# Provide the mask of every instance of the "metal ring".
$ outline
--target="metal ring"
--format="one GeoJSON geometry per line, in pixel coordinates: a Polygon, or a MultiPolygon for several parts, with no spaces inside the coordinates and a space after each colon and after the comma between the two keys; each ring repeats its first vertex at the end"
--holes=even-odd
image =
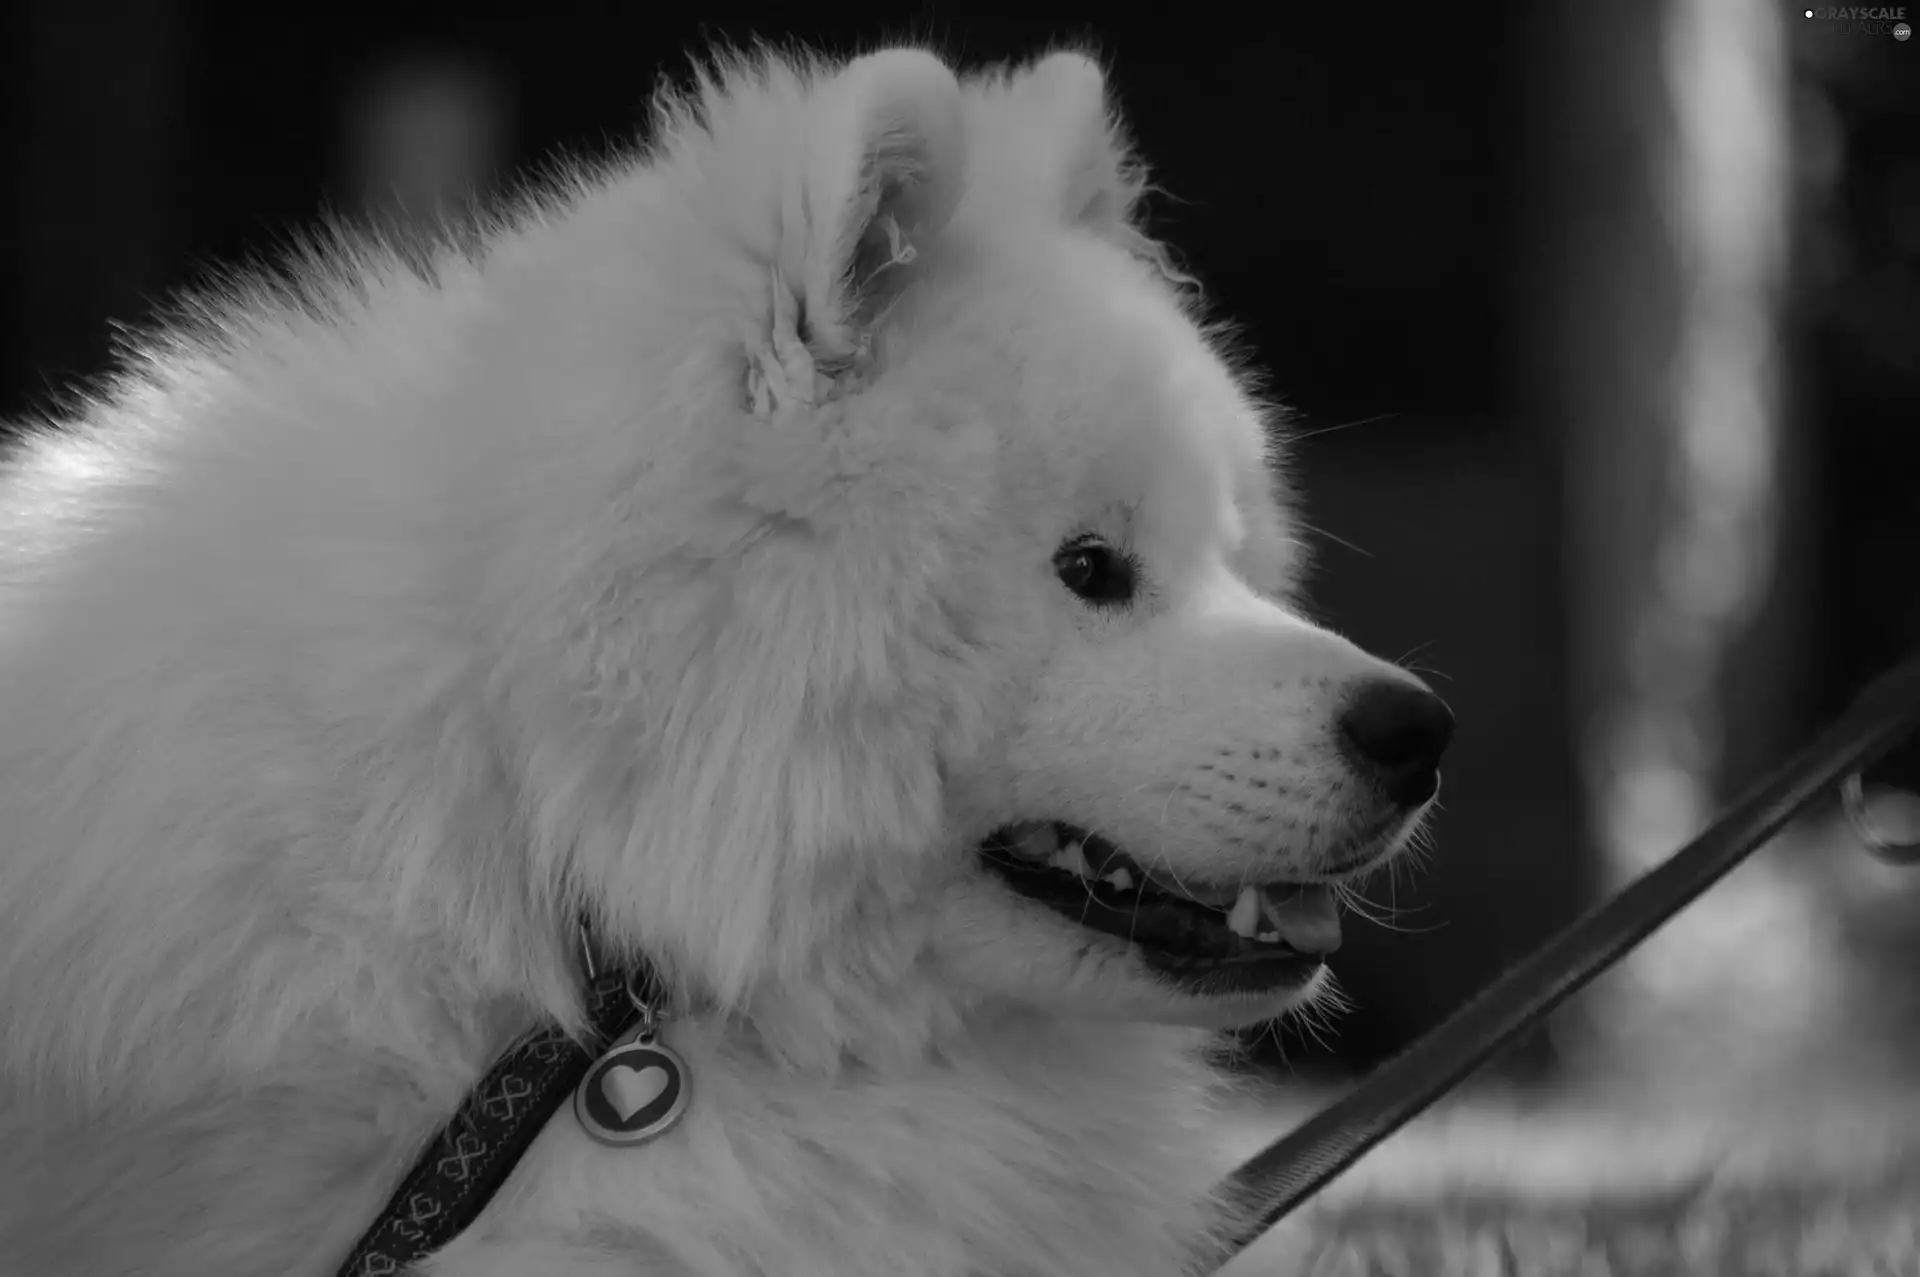
{"type": "Polygon", "coordinates": [[[1843,807],[1847,820],[1854,833],[1871,853],[1881,860],[1898,865],[1920,864],[1920,839],[1903,840],[1889,837],[1876,826],[1868,809],[1861,772],[1854,771],[1843,780],[1841,788],[1843,807]]]}
{"type": "Polygon", "coordinates": [[[577,923],[577,930],[584,970],[589,983],[598,980],[599,974],[594,956],[592,938],[587,925],[584,919],[577,923]]]}
{"type": "Polygon", "coordinates": [[[661,1009],[662,997],[657,980],[649,968],[640,963],[629,971],[625,984],[626,995],[640,1018],[638,1028],[639,1038],[650,1041],[664,1017],[661,1009]]]}

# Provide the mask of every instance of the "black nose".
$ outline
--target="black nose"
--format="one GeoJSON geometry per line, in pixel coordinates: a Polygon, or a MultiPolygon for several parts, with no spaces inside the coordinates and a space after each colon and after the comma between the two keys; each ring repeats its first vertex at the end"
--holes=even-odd
{"type": "Polygon", "coordinates": [[[1425,688],[1395,679],[1380,678],[1366,682],[1353,695],[1339,720],[1342,748],[1357,771],[1378,780],[1393,803],[1409,808],[1431,799],[1439,784],[1439,763],[1452,735],[1455,718],[1443,701],[1425,688]]]}

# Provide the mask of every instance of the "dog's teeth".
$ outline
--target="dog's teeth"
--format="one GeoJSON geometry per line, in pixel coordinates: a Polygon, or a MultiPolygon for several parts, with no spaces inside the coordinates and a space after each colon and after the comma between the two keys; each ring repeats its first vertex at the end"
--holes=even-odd
{"type": "Polygon", "coordinates": [[[1126,867],[1122,866],[1114,869],[1106,876],[1105,881],[1119,891],[1129,891],[1133,888],[1132,876],[1126,867]]]}
{"type": "Polygon", "coordinates": [[[1047,862],[1052,867],[1069,871],[1083,877],[1092,877],[1092,871],[1086,860],[1081,843],[1073,842],[1055,852],[1047,862]]]}
{"type": "Polygon", "coordinates": [[[1255,939],[1264,943],[1278,943],[1281,937],[1277,931],[1273,930],[1263,930],[1256,934],[1255,939]]]}
{"type": "Polygon", "coordinates": [[[1229,929],[1238,936],[1253,938],[1261,912],[1259,891],[1251,886],[1242,889],[1227,918],[1229,929]]]}
{"type": "Polygon", "coordinates": [[[1050,822],[1035,822],[1020,830],[1015,841],[1015,850],[1018,855],[1031,860],[1046,860],[1056,854],[1058,842],[1054,827],[1050,822]]]}

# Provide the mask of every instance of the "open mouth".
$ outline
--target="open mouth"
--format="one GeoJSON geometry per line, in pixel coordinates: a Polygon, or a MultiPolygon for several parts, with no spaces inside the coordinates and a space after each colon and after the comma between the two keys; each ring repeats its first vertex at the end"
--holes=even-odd
{"type": "Polygon", "coordinates": [[[1017,894],[1044,905],[1080,925],[1131,942],[1149,965],[1186,983],[1207,985],[1211,992],[1255,992],[1304,982],[1340,944],[1340,926],[1333,888],[1325,884],[1273,882],[1229,886],[1177,880],[1165,870],[1149,871],[1101,836],[1061,822],[1037,821],[1010,826],[991,835],[980,847],[981,860],[1017,894]]]}

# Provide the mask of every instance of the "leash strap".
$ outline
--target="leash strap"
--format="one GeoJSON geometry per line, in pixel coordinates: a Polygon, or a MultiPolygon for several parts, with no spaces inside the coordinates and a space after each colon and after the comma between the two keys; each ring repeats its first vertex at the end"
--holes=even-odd
{"type": "MultiPolygon", "coordinates": [[[[448,1243],[474,1222],[549,1120],[565,1102],[591,1066],[596,1056],[555,1027],[537,1031],[503,1054],[432,1141],[339,1270],[339,1277],[393,1277],[448,1243]]],[[[587,992],[588,1013],[600,1046],[614,1041],[632,1029],[642,1016],[628,992],[628,971],[613,970],[591,977],[587,992]]]]}
{"type": "Polygon", "coordinates": [[[1865,769],[1920,726],[1920,653],[1866,686],[1844,715],[1790,761],[1750,790],[1701,835],[1544,945],[1354,1090],[1260,1152],[1229,1175],[1215,1190],[1223,1199],[1257,1213],[1216,1258],[1215,1268],[1225,1263],[1511,1041],[1620,958],[1809,807],[1828,787],[1865,769]]]}

